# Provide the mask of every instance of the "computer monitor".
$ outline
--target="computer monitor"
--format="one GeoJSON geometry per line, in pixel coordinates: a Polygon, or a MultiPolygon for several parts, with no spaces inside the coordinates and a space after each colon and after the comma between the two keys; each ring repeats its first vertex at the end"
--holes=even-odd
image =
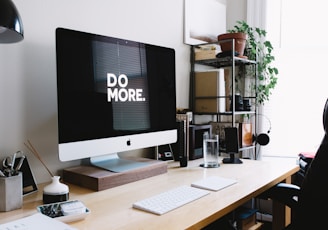
{"type": "Polygon", "coordinates": [[[59,158],[63,162],[79,159],[90,159],[92,164],[113,171],[119,172],[145,166],[146,163],[127,161],[119,157],[116,153],[157,146],[177,142],[176,115],[175,62],[175,53],[174,49],[106,36],[99,35],[63,28],[56,28],[57,89],[58,117],[59,158]]]}

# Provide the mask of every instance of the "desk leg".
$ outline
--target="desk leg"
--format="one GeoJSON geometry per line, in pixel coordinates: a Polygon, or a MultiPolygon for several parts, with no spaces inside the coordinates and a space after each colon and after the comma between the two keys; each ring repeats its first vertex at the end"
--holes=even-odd
{"type": "MultiPolygon", "coordinates": [[[[278,202],[274,201],[273,202],[272,209],[273,215],[272,226],[272,230],[280,230],[282,229],[289,224],[290,224],[291,218],[291,209],[288,207],[278,202]]],[[[291,177],[289,177],[283,182],[287,183],[291,183],[291,177]]]]}

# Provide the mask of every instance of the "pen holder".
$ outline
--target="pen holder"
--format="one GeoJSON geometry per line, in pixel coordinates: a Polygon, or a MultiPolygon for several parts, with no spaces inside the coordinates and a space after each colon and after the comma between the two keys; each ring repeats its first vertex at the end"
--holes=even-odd
{"type": "Polygon", "coordinates": [[[17,175],[8,177],[0,177],[0,211],[9,211],[21,208],[22,206],[23,201],[22,188],[22,172],[17,175]]]}

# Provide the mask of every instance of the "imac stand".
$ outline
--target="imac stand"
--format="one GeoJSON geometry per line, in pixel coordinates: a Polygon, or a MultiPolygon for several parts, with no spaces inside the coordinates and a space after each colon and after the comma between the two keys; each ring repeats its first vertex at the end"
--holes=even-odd
{"type": "Polygon", "coordinates": [[[146,162],[140,162],[128,159],[121,158],[115,153],[116,154],[111,154],[103,156],[94,157],[90,158],[90,164],[97,167],[113,172],[124,172],[144,167],[146,167],[150,164],[146,162]]]}
{"type": "Polygon", "coordinates": [[[130,159],[121,158],[115,154],[103,161],[99,159],[88,159],[87,162],[83,162],[82,165],[70,167],[63,170],[63,179],[65,182],[88,188],[97,191],[99,191],[110,188],[158,175],[165,173],[167,173],[167,163],[164,161],[160,161],[152,159],[131,157],[130,159]]]}

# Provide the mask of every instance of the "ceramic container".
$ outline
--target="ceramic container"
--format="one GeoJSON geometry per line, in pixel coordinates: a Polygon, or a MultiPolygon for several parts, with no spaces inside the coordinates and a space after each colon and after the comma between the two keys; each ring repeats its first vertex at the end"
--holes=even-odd
{"type": "Polygon", "coordinates": [[[52,177],[52,182],[48,185],[44,187],[43,192],[43,203],[45,204],[58,202],[67,201],[69,198],[69,187],[66,185],[60,182],[60,178],[59,176],[56,176],[52,177]]]}

